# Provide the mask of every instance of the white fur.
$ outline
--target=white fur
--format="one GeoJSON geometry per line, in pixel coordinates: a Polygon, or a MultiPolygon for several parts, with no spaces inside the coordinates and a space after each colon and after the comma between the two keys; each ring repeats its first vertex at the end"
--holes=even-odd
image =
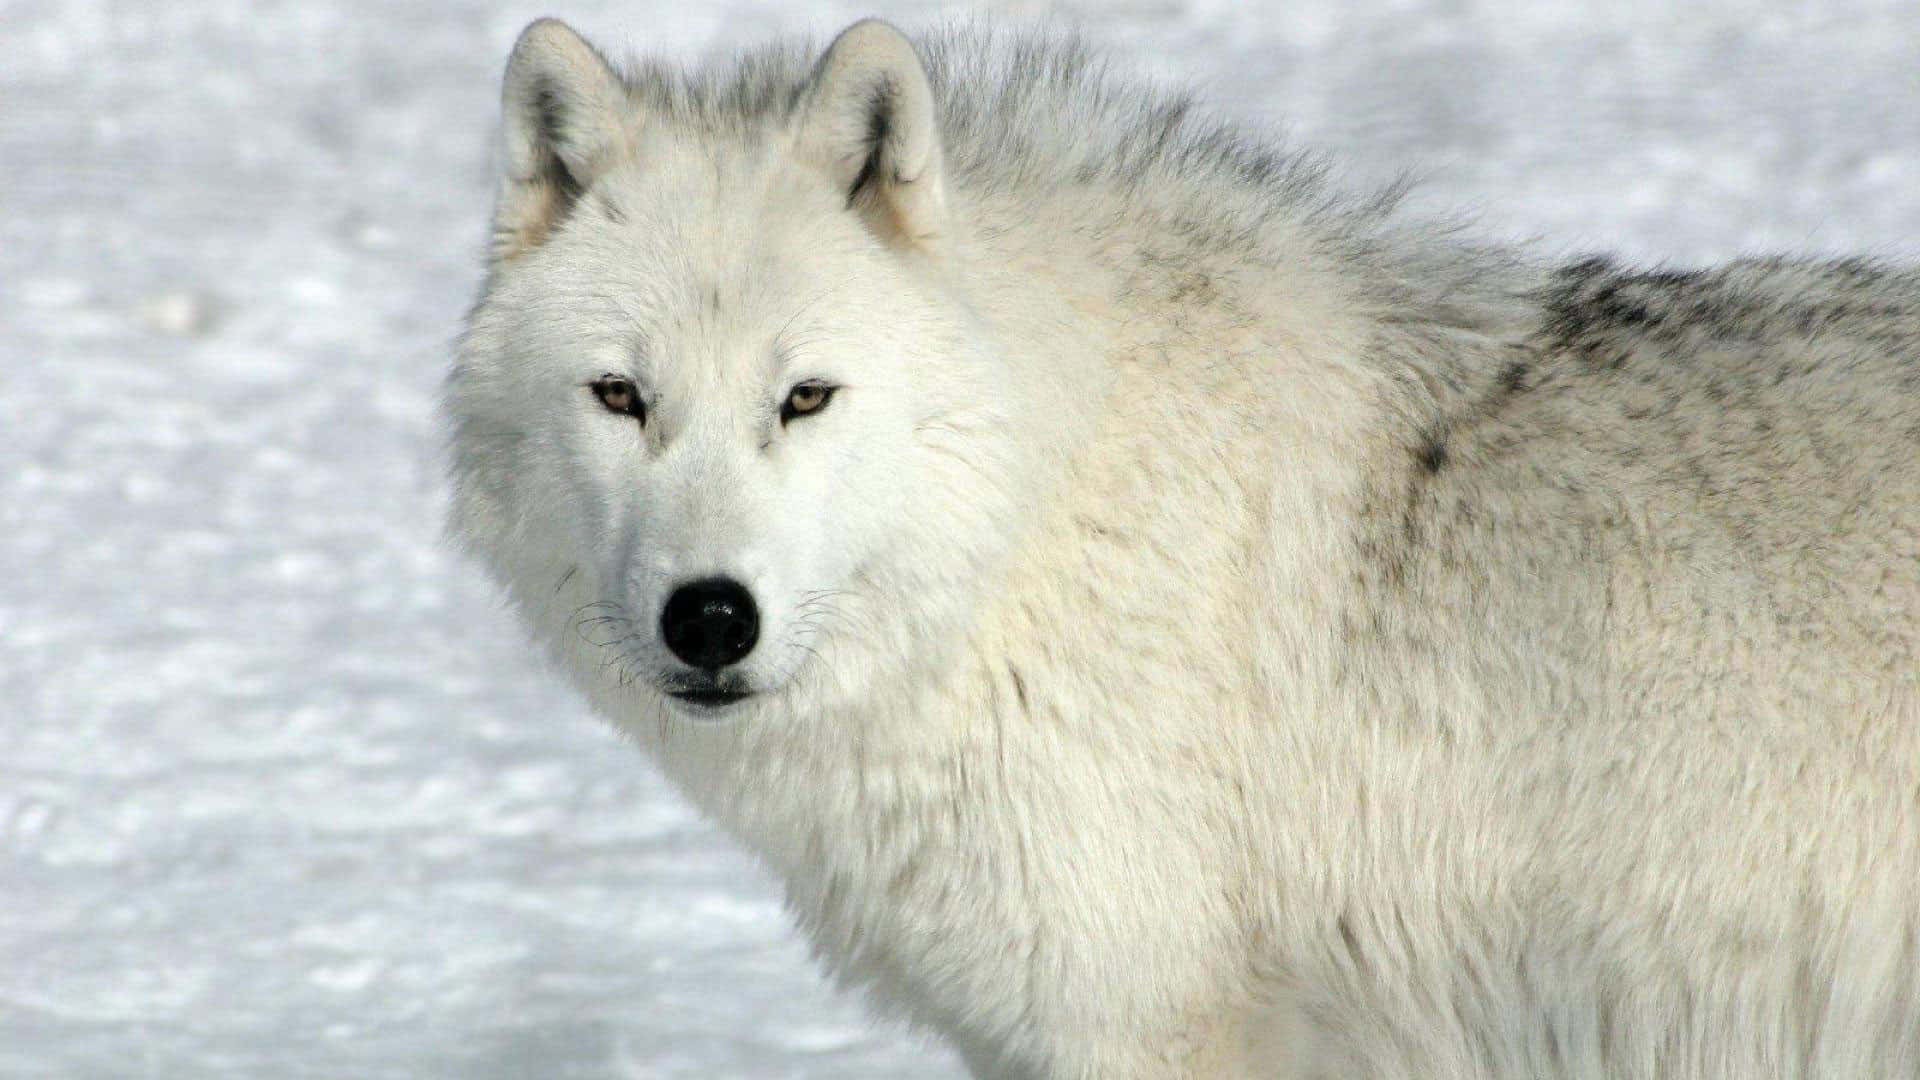
{"type": "Polygon", "coordinates": [[[1395,223],[1388,206],[1331,197],[1309,165],[1194,119],[1181,101],[1118,83],[1072,47],[958,34],[912,46],[883,24],[860,23],[821,61],[779,49],[709,77],[647,68],[622,81],[564,26],[543,21],[525,36],[507,76],[507,149],[493,263],[448,389],[458,491],[453,525],[602,712],[645,744],[687,795],[774,867],[822,961],[883,1004],[949,1036],[980,1076],[1778,1077],[1920,1075],[1920,618],[1920,282],[1852,264],[1753,263],[1679,280],[1590,265],[1554,271],[1395,223]],[[671,700],[657,614],[674,583],[716,572],[746,581],[763,607],[762,641],[742,667],[759,694],[717,716],[671,700]],[[604,410],[585,385],[609,371],[634,377],[650,407],[646,426],[604,410]],[[844,387],[821,414],[781,426],[777,403],[803,377],[844,387]]]}

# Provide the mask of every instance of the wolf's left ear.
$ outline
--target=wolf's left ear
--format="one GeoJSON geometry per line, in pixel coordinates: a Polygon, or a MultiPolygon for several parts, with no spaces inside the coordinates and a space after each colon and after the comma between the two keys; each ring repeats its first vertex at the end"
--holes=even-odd
{"type": "Polygon", "coordinates": [[[509,59],[502,91],[502,130],[506,168],[495,214],[493,252],[495,259],[508,258],[540,245],[625,143],[630,104],[623,81],[602,56],[578,34],[558,19],[546,18],[532,23],[520,34],[509,59]]]}
{"type": "Polygon", "coordinates": [[[846,197],[848,206],[861,212],[876,231],[891,241],[931,247],[946,230],[945,173],[934,100],[927,75],[912,45],[899,30],[878,19],[865,19],[842,32],[822,56],[798,102],[797,151],[824,167],[846,197]]]}

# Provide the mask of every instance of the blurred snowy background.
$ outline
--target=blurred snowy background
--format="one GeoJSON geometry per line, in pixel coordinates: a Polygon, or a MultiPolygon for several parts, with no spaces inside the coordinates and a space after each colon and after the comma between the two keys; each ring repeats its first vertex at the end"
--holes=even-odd
{"type": "Polygon", "coordinates": [[[498,70],[518,28],[551,9],[610,49],[696,56],[789,30],[824,35],[872,11],[912,26],[980,10],[1076,25],[1154,75],[1197,80],[1220,108],[1333,152],[1359,185],[1414,167],[1426,181],[1418,206],[1471,211],[1488,235],[1688,263],[1771,249],[1911,255],[1920,240],[1920,3],[1473,3],[1462,0],[1145,0],[1102,6],[568,0],[564,3],[0,0],[0,1005],[0,1074],[9,1077],[851,1077],[956,1075],[948,1053],[865,1018],[815,976],[767,878],[690,811],[531,656],[477,574],[442,548],[433,400],[451,338],[478,279],[498,70]]]}

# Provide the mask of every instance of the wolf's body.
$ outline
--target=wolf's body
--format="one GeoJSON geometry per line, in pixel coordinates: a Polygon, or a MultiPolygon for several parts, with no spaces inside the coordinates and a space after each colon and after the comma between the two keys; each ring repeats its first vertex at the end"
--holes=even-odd
{"type": "Polygon", "coordinates": [[[1311,169],[1193,121],[1183,104],[1117,85],[1071,49],[960,36],[922,45],[930,81],[892,30],[863,23],[816,68],[797,53],[764,53],[728,75],[641,72],[623,85],[565,28],[543,22],[523,37],[508,77],[508,162],[492,270],[450,386],[459,492],[454,521],[601,710],[647,745],[683,790],[775,868],[822,960],[880,1001],[949,1036],[981,1076],[1898,1076],[1920,1068],[1920,276],[1861,263],[1750,262],[1707,273],[1632,273],[1598,261],[1553,270],[1397,224],[1388,207],[1329,198],[1311,169]],[[660,601],[678,580],[717,572],[739,578],[760,598],[762,646],[737,666],[753,696],[715,715],[668,697],[690,677],[657,642],[660,601]],[[844,387],[821,416],[774,423],[782,375],[812,364],[844,387]],[[582,385],[633,366],[645,424],[601,408],[582,385]]]}

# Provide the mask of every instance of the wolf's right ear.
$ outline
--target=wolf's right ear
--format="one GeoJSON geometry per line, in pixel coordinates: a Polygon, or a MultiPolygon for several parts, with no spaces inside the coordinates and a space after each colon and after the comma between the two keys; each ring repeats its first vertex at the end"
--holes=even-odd
{"type": "Polygon", "coordinates": [[[494,218],[492,256],[498,262],[539,246],[626,143],[630,106],[625,84],[603,56],[562,21],[546,17],[529,25],[519,36],[508,62],[502,91],[504,172],[494,218]]]}

